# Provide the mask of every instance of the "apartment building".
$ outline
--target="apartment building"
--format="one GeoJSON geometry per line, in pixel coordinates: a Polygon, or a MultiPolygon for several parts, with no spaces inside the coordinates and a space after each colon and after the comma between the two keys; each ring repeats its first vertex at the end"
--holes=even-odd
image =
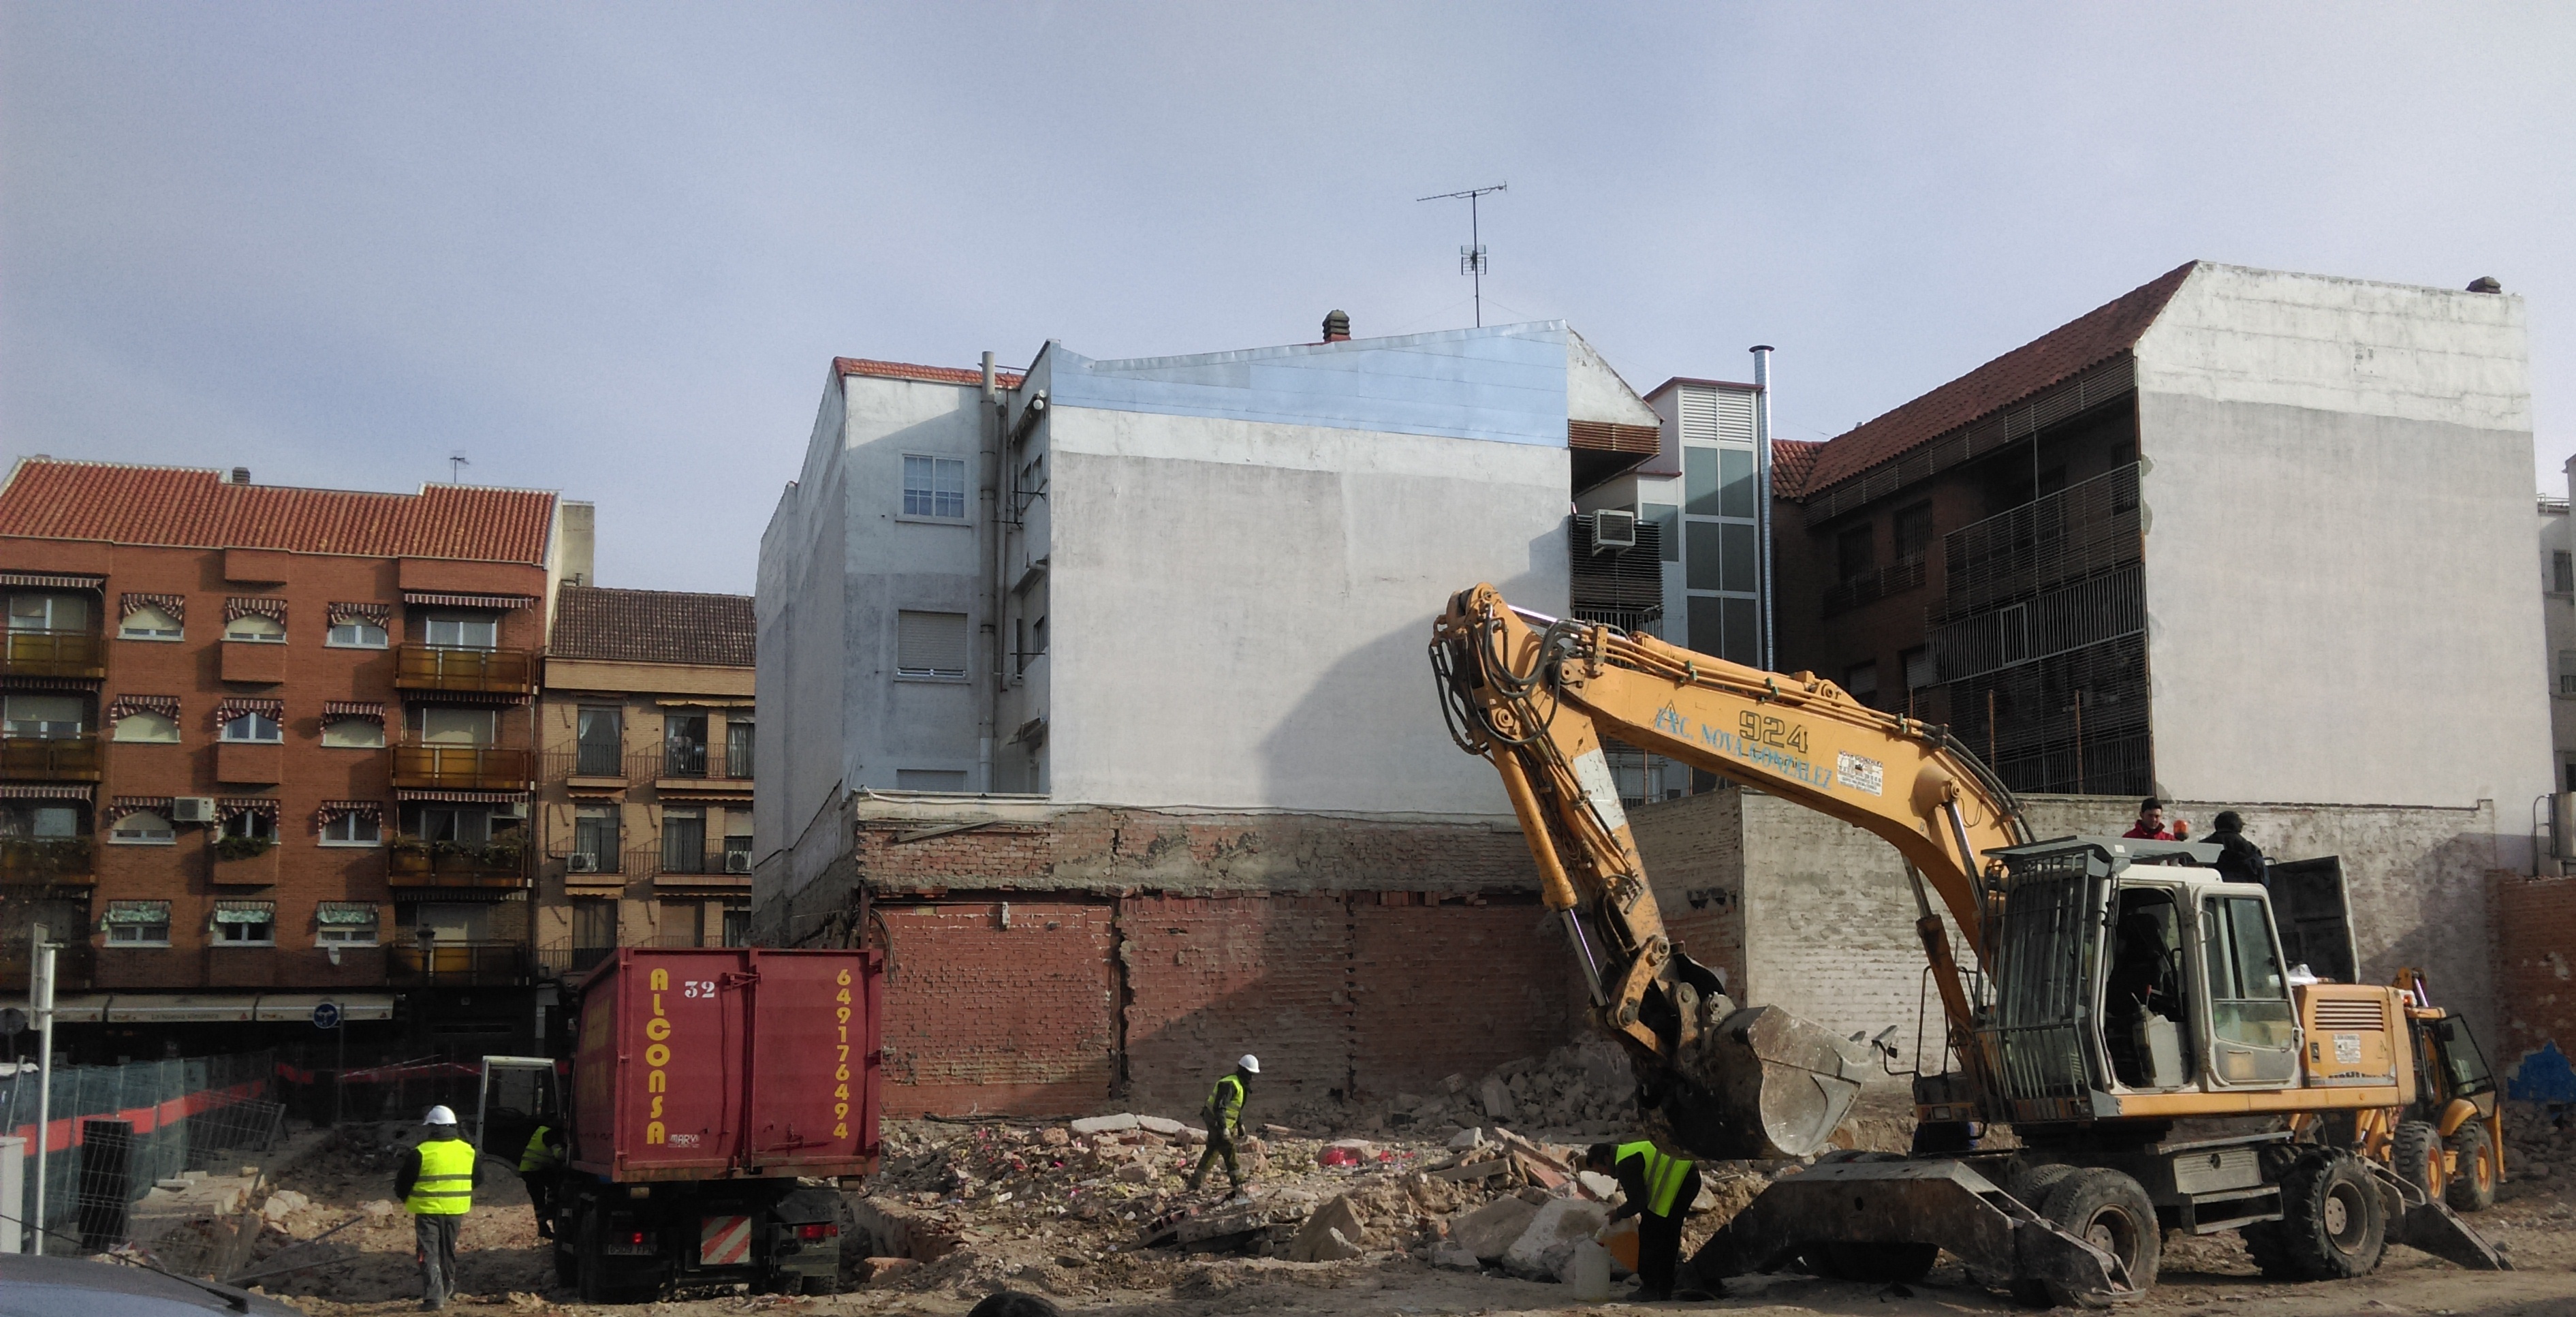
{"type": "MultiPolygon", "coordinates": [[[[2528,598],[2531,421],[2524,308],[2520,298],[2192,262],[1826,443],[1775,445],[1780,665],[1824,674],[1879,707],[1946,724],[2020,791],[2266,802],[2474,807],[2511,819],[2552,784],[2540,621],[2528,598]]],[[[2501,862],[2521,866],[2527,830],[2506,823],[2501,862]]]]}
{"type": "MultiPolygon", "coordinates": [[[[2571,531],[2570,497],[2543,497],[2538,502],[2538,534],[2544,634],[2549,658],[2550,721],[2555,773],[2554,791],[2576,794],[2576,531],[2571,531]]],[[[2576,459],[2571,459],[2565,469],[2568,496],[2576,496],[2576,459]]],[[[2576,836],[2562,839],[2561,847],[2576,853],[2576,836]]]]}
{"type": "Polygon", "coordinates": [[[529,1029],[527,800],[535,777],[532,707],[547,610],[554,596],[560,503],[552,493],[435,484],[408,495],[254,485],[249,474],[35,459],[19,462],[0,492],[0,586],[10,604],[0,687],[0,990],[24,991],[31,928],[58,942],[61,1044],[84,1060],[223,1050],[313,1038],[312,1008],[327,998],[352,1022],[351,1056],[396,1049],[468,1052],[511,1044],[529,1029]]]}
{"type": "Polygon", "coordinates": [[[559,591],[537,714],[540,771],[536,809],[544,852],[538,875],[534,935],[541,973],[564,978],[587,970],[620,945],[742,945],[747,931],[753,818],[754,629],[751,597],[566,585],[559,591]]]}
{"type": "Polygon", "coordinates": [[[1098,361],[1049,342],[1025,370],[1004,373],[842,358],[833,364],[800,476],[785,490],[763,541],[757,604],[760,715],[753,921],[763,943],[871,942],[892,952],[885,1025],[888,1110],[1068,1110],[1122,1093],[1192,1101],[1210,1068],[1256,1049],[1283,1096],[1389,1091],[1553,1047],[1576,1017],[1565,948],[1540,931],[1529,855],[1490,766],[1456,749],[1443,727],[1425,655],[1432,620],[1455,590],[1490,580],[1520,605],[1559,615],[1572,605],[1576,494],[1657,456],[1659,416],[1573,331],[1551,322],[1367,339],[1328,318],[1323,341],[1174,357],[1098,361]],[[1473,1006],[1480,1028],[1424,1032],[1423,1013],[1473,1006]]]}

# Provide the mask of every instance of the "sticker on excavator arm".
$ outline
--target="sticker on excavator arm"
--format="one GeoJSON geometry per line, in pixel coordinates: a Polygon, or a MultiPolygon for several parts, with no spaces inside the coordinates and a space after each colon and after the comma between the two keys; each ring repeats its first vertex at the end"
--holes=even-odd
{"type": "Polygon", "coordinates": [[[1572,771],[1589,802],[1605,828],[1615,832],[1627,824],[1617,785],[1603,753],[1596,747],[1577,756],[1571,762],[1572,771]]]}
{"type": "Polygon", "coordinates": [[[1882,762],[1844,751],[1839,753],[1837,769],[1840,781],[1873,795],[1883,795],[1884,768],[1882,762]]]}

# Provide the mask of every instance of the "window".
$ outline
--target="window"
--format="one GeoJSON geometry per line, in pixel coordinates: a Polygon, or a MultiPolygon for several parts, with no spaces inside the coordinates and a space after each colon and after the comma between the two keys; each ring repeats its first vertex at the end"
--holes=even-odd
{"type": "Polygon", "coordinates": [[[730,947],[748,946],[750,911],[747,905],[729,903],[723,909],[722,945],[730,947]]]}
{"type": "Polygon", "coordinates": [[[325,747],[346,748],[382,748],[387,744],[383,722],[379,719],[356,717],[333,718],[323,724],[321,742],[325,747]]]}
{"type": "Polygon", "coordinates": [[[908,516],[963,520],[966,516],[965,476],[966,466],[964,460],[907,454],[904,459],[903,513],[908,516]]]}
{"type": "Polygon", "coordinates": [[[622,711],[616,706],[583,706],[577,712],[576,775],[614,777],[621,774],[622,730],[622,711]]]}
{"type": "Polygon", "coordinates": [[[86,702],[81,696],[22,693],[13,692],[0,699],[0,733],[10,737],[50,739],[77,737],[85,731],[86,702]]]}
{"type": "Polygon", "coordinates": [[[209,930],[217,946],[274,946],[275,906],[273,901],[220,900],[213,914],[209,930]]]}
{"type": "Polygon", "coordinates": [[[576,805],[572,848],[568,856],[567,871],[571,873],[594,873],[613,874],[619,872],[621,828],[619,806],[611,805],[576,805]]]}
{"type": "Polygon", "coordinates": [[[2251,897],[2209,898],[2204,909],[2204,959],[2210,983],[2212,1029],[2221,1040],[2261,1048],[2288,1047],[2292,1036],[2292,1011],[2286,981],[2272,943],[2263,900],[2251,897]]]}
{"type": "Polygon", "coordinates": [[[120,626],[119,637],[131,640],[176,641],[184,639],[182,621],[158,606],[143,606],[125,616],[120,626]]]}
{"type": "Polygon", "coordinates": [[[381,845],[381,819],[375,814],[351,810],[331,818],[323,824],[320,844],[326,846],[372,846],[381,845]]]}
{"type": "Polygon", "coordinates": [[[404,940],[417,943],[422,932],[428,932],[437,944],[456,945],[487,941],[492,930],[494,906],[483,903],[442,903],[420,902],[398,905],[397,910],[404,940]]]}
{"type": "Polygon", "coordinates": [[[336,622],[327,630],[326,645],[331,647],[386,648],[389,638],[386,629],[378,624],[367,620],[351,619],[336,622]]]}
{"type": "Polygon", "coordinates": [[[1849,581],[1868,573],[1876,567],[1874,525],[1866,523],[1841,531],[1836,538],[1836,553],[1840,580],[1849,581]]]}
{"type": "Polygon", "coordinates": [[[224,639],[228,641],[256,643],[284,643],[286,636],[284,625],[263,614],[246,614],[227,623],[224,639]]]}
{"type": "Polygon", "coordinates": [[[380,909],[375,903],[326,901],[319,904],[316,913],[316,947],[348,946],[369,947],[380,945],[380,909]]]}
{"type": "Polygon", "coordinates": [[[1894,516],[1894,545],[1896,562],[1903,563],[1919,560],[1927,553],[1933,530],[1933,516],[1930,502],[1923,502],[1901,509],[1894,516]]]}
{"type": "Polygon", "coordinates": [[[751,780],[754,776],[753,766],[754,750],[754,723],[746,718],[735,716],[728,718],[726,725],[726,776],[739,780],[751,780]]]}
{"type": "Polygon", "coordinates": [[[1906,687],[1909,692],[1921,691],[1937,684],[1937,670],[1928,646],[1916,646],[1903,651],[1900,655],[1906,687]]]}
{"type": "Polygon", "coordinates": [[[491,840],[491,806],[481,805],[416,802],[404,804],[405,833],[424,842],[446,841],[466,845],[482,846],[491,840]]]}
{"type": "Polygon", "coordinates": [[[706,868],[706,822],[703,809],[670,807],[662,810],[662,872],[683,874],[704,872],[706,868]]]}
{"type": "Polygon", "coordinates": [[[1851,666],[1847,671],[1844,685],[1846,692],[1864,706],[1878,707],[1878,678],[1877,665],[1874,660],[1851,666]]]}
{"type": "Polygon", "coordinates": [[[497,711],[486,708],[415,706],[417,713],[413,729],[420,743],[437,745],[486,746],[494,744],[497,739],[497,711]]]}
{"type": "Polygon", "coordinates": [[[2558,593],[2576,593],[2576,555],[2568,551],[2554,551],[2551,556],[2551,589],[2558,593]]]}
{"type": "Polygon", "coordinates": [[[451,614],[431,614],[422,620],[422,632],[425,643],[436,648],[491,650],[497,648],[497,619],[451,614]]]}
{"type": "Polygon", "coordinates": [[[110,844],[136,845],[172,845],[176,841],[173,825],[163,814],[151,811],[134,811],[125,814],[111,825],[110,844]]]}
{"type": "Polygon", "coordinates": [[[275,825],[272,817],[263,811],[241,810],[224,819],[220,827],[220,835],[224,837],[271,841],[275,840],[275,825]]]}
{"type": "Polygon", "coordinates": [[[961,793],[967,791],[967,773],[962,770],[942,770],[898,769],[897,774],[897,790],[961,793]]]}
{"type": "Polygon", "coordinates": [[[102,920],[110,946],[169,946],[170,918],[170,902],[165,900],[118,900],[110,902],[102,920]]]}
{"type": "Polygon", "coordinates": [[[2562,696],[2576,696],[2576,650],[2561,650],[2558,657],[2557,693],[2562,696]]]}
{"type": "Polygon", "coordinates": [[[132,710],[114,722],[113,741],[125,743],[177,743],[180,739],[180,728],[176,719],[161,713],[145,710],[132,710]]]}
{"type": "Polygon", "coordinates": [[[968,653],[968,617],[963,613],[902,610],[898,612],[897,673],[899,677],[961,679],[967,677],[968,653]]]}
{"type": "Polygon", "coordinates": [[[573,939],[577,958],[584,952],[596,951],[603,952],[618,945],[617,929],[618,919],[617,901],[600,898],[575,898],[572,902],[573,939]]]}
{"type": "Polygon", "coordinates": [[[1693,515],[1750,519],[1756,516],[1755,459],[1750,449],[1692,446],[1684,450],[1686,511],[1693,515]]]}
{"type": "Polygon", "coordinates": [[[728,834],[724,843],[724,872],[731,874],[749,874],[751,870],[753,839],[748,833],[728,834]]]}
{"type": "Polygon", "coordinates": [[[277,743],[282,742],[282,727],[276,716],[260,710],[244,710],[236,713],[222,724],[220,739],[226,742],[277,743]]]}
{"type": "Polygon", "coordinates": [[[0,839],[63,840],[80,836],[80,810],[71,806],[43,805],[20,801],[0,803],[0,839]]]}
{"type": "Polygon", "coordinates": [[[8,629],[12,631],[75,632],[88,630],[89,602],[80,595],[14,594],[9,597],[8,629]]]}
{"type": "Polygon", "coordinates": [[[704,777],[707,771],[708,728],[709,716],[704,710],[689,711],[675,710],[665,715],[665,750],[664,775],[675,777],[704,777]]]}

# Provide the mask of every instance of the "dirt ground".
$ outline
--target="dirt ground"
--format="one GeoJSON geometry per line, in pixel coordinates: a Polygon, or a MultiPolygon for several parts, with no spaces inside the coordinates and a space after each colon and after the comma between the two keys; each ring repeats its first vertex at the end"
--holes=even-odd
{"type": "MultiPolygon", "coordinates": [[[[1081,1137],[1061,1125],[890,1123],[885,1171],[860,1195],[861,1212],[900,1220],[939,1257],[922,1264],[868,1262],[873,1246],[853,1217],[847,1293],[799,1298],[708,1291],[632,1308],[586,1308],[556,1284],[517,1179],[494,1163],[464,1228],[459,1313],[708,1316],[754,1312],[829,1314],[960,1314],[1000,1287],[1048,1295],[1068,1312],[1170,1317],[1266,1312],[1319,1314],[1534,1314],[1616,1309],[1909,1315],[2024,1312],[1999,1292],[1973,1287],[1947,1258],[1924,1283],[1892,1287],[1783,1275],[1737,1279],[1711,1303],[1576,1305],[1563,1285],[1432,1266],[1450,1219],[1496,1197],[1580,1194],[1578,1187],[1544,1188],[1547,1161],[1606,1131],[1592,1124],[1532,1131],[1527,1142],[1500,1149],[1510,1171],[1481,1183],[1443,1183],[1425,1170],[1497,1155],[1496,1146],[1460,1151],[1453,1123],[1389,1122],[1383,1110],[1356,1117],[1378,1133],[1336,1143],[1325,1112],[1294,1112],[1308,1127],[1268,1126],[1251,1206],[1225,1206],[1222,1192],[1188,1193],[1179,1178],[1198,1152],[1188,1136],[1140,1129],[1081,1137]],[[1357,1258],[1315,1263],[1143,1245],[1181,1216],[1261,1209],[1280,1222],[1260,1249],[1278,1254],[1298,1218],[1335,1195],[1347,1195],[1369,1221],[1357,1258]]],[[[2576,1314],[2576,1130],[2529,1108],[2514,1111],[2508,1139],[2510,1176],[2494,1209],[2468,1219],[2516,1263],[2513,1273],[2474,1273],[2395,1244],[2375,1275],[2347,1282],[2291,1284],[2262,1280],[2234,1236],[2168,1237],[2159,1286],[2125,1312],[2207,1315],[2442,1314],[2475,1317],[2576,1314]]],[[[408,1219],[390,1200],[391,1170],[409,1129],[353,1126],[281,1181],[310,1202],[280,1216],[260,1239],[248,1271],[335,1260],[251,1283],[319,1317],[411,1311],[419,1294],[408,1219]]],[[[1765,1167],[1719,1165],[1693,1224],[1694,1244],[1761,1185],[1765,1167]]],[[[1877,1146],[1897,1137],[1896,1121],[1873,1118],[1846,1129],[1856,1144],[1877,1146]]]]}

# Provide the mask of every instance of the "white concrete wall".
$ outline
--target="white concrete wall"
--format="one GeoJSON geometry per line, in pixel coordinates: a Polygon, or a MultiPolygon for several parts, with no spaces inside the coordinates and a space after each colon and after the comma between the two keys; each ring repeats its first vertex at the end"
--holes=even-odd
{"type": "Polygon", "coordinates": [[[1559,613],[1568,601],[1565,531],[1569,474],[1562,447],[1058,406],[1050,411],[1050,791],[1058,801],[1433,814],[1501,814],[1509,811],[1491,767],[1456,750],[1443,726],[1426,657],[1431,622],[1452,592],[1490,580],[1521,606],[1559,613]]]}
{"type": "Polygon", "coordinates": [[[2531,422],[2523,308],[2520,299],[2202,264],[2136,346],[2156,773],[2160,794],[2200,799],[2463,807],[2491,799],[2506,832],[2550,782],[2541,626],[2529,595],[2531,422]]]}

